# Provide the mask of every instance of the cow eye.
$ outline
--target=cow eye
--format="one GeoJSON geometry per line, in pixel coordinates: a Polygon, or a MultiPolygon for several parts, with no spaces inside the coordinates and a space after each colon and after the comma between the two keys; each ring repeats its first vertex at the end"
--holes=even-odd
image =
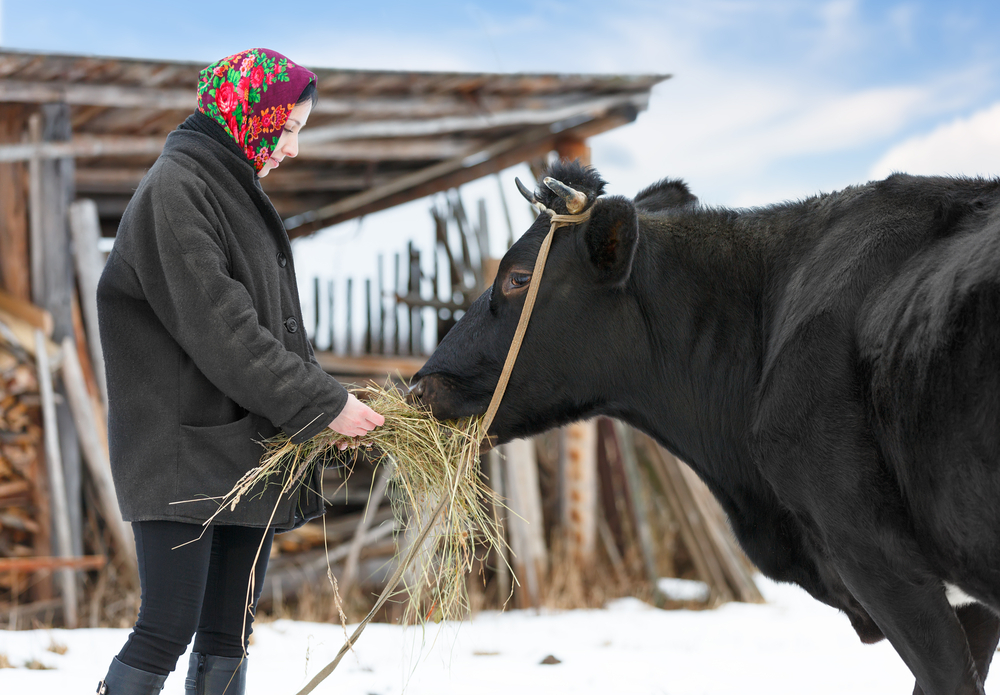
{"type": "Polygon", "coordinates": [[[503,290],[507,292],[525,287],[530,284],[531,274],[523,272],[513,271],[508,274],[503,290]]]}

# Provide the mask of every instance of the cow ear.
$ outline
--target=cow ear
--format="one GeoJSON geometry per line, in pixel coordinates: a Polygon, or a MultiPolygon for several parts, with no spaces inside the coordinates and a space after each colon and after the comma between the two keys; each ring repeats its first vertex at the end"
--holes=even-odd
{"type": "Polygon", "coordinates": [[[636,209],[632,201],[621,196],[599,198],[595,203],[591,217],[582,235],[587,259],[597,275],[597,281],[603,285],[619,286],[625,283],[629,276],[638,241],[638,226],[636,209]]]}

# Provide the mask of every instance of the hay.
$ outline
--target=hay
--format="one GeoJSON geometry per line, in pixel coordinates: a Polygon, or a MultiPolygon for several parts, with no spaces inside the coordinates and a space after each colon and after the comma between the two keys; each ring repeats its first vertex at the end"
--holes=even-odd
{"type": "MultiPolygon", "coordinates": [[[[340,465],[350,474],[359,449],[339,449],[342,444],[370,446],[378,466],[391,466],[390,497],[397,523],[411,538],[428,523],[428,517],[444,497],[449,501],[404,577],[403,584],[409,597],[404,615],[408,622],[463,619],[469,612],[466,578],[473,567],[477,542],[488,552],[505,542],[491,511],[501,504],[490,488],[485,484],[479,470],[479,447],[485,436],[482,417],[448,421],[435,420],[427,410],[410,404],[396,388],[372,385],[365,388],[367,404],[385,417],[384,425],[355,440],[327,429],[306,442],[294,444],[283,434],[266,441],[267,450],[259,466],[247,473],[221,501],[220,510],[232,508],[268,485],[281,484],[283,497],[297,492],[299,486],[310,479],[316,466],[340,465]]],[[[401,561],[401,544],[397,543],[397,562],[401,561]]]]}

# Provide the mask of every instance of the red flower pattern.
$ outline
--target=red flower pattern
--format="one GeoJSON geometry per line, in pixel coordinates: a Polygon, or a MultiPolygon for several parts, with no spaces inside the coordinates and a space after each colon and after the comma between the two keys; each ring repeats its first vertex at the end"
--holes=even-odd
{"type": "Polygon", "coordinates": [[[199,98],[198,109],[221,124],[241,147],[258,173],[271,154],[273,145],[303,89],[317,78],[312,72],[293,63],[280,54],[266,49],[253,49],[228,57],[202,70],[198,92],[199,98]]]}
{"type": "Polygon", "coordinates": [[[237,94],[231,82],[224,82],[219,87],[216,94],[216,101],[220,111],[224,114],[229,114],[234,110],[238,102],[237,94]]]}

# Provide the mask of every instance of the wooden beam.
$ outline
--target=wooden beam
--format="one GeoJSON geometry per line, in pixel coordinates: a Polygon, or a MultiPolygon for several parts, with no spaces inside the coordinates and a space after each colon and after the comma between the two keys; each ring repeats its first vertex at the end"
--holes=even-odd
{"type": "Polygon", "coordinates": [[[70,337],[65,337],[62,344],[62,368],[63,380],[86,463],[95,487],[102,514],[118,555],[124,561],[132,578],[137,577],[137,557],[131,528],[123,521],[113,483],[110,461],[99,430],[104,426],[93,406],[86,385],[76,346],[70,337]]]}
{"type": "MultiPolygon", "coordinates": [[[[320,99],[313,114],[370,119],[398,117],[423,119],[460,116],[476,117],[514,110],[528,104],[531,110],[542,111],[573,107],[572,103],[579,100],[579,94],[592,95],[591,85],[582,86],[576,93],[539,94],[527,89],[516,95],[482,95],[473,100],[463,93],[424,94],[392,96],[345,95],[320,91],[320,99]]],[[[0,102],[37,104],[48,103],[63,103],[83,107],[180,111],[192,111],[197,105],[196,89],[151,87],[56,81],[27,81],[12,79],[0,79],[0,102]]],[[[192,69],[192,78],[197,70],[192,69]]]]}
{"type": "Polygon", "coordinates": [[[139,137],[129,136],[78,136],[71,140],[60,142],[44,142],[37,145],[31,144],[5,145],[0,146],[0,162],[10,162],[29,161],[36,156],[41,159],[80,158],[94,157],[160,155],[166,138],[162,136],[139,137]]]}
{"type": "Polygon", "coordinates": [[[588,120],[601,117],[612,111],[627,105],[641,111],[648,106],[649,93],[639,93],[591,98],[549,109],[516,109],[502,112],[482,113],[470,116],[452,116],[430,119],[370,120],[313,127],[304,131],[298,140],[303,145],[349,139],[372,138],[423,137],[463,131],[479,131],[503,127],[541,125],[547,125],[570,119],[588,120]]]}
{"type": "Polygon", "coordinates": [[[343,199],[332,204],[285,220],[290,237],[302,236],[332,225],[447,190],[553,151],[557,137],[573,136],[587,138],[634,121],[637,115],[637,111],[625,109],[603,118],[573,126],[555,134],[547,127],[535,128],[503,140],[474,156],[452,159],[400,177],[385,186],[343,199]]]}
{"type": "Polygon", "coordinates": [[[78,199],[69,205],[69,227],[74,246],[73,258],[77,275],[80,303],[85,324],[86,342],[89,349],[90,361],[105,413],[108,407],[107,381],[98,324],[97,297],[97,285],[104,266],[104,261],[98,246],[101,235],[97,207],[93,201],[88,199],[78,199]]]}
{"type": "Polygon", "coordinates": [[[435,138],[401,138],[348,140],[336,142],[316,142],[304,144],[297,158],[304,160],[363,161],[401,161],[445,159],[465,155],[483,148],[485,140],[481,138],[435,138]]]}
{"type": "Polygon", "coordinates": [[[520,586],[516,596],[518,608],[540,607],[548,565],[548,551],[545,543],[543,518],[534,439],[518,439],[499,447],[503,458],[505,489],[507,495],[506,528],[510,541],[514,574],[520,586]]]}
{"type": "Polygon", "coordinates": [[[98,556],[64,557],[18,557],[0,558],[0,572],[13,572],[28,573],[46,570],[95,570],[103,568],[107,563],[107,556],[98,556]]]}
{"type": "Polygon", "coordinates": [[[20,319],[33,328],[41,329],[47,338],[51,338],[53,333],[53,321],[51,313],[27,301],[6,292],[0,291],[0,310],[20,319]]]}
{"type": "Polygon", "coordinates": [[[577,570],[586,570],[592,566],[596,555],[597,529],[597,426],[596,419],[566,424],[561,433],[563,445],[560,464],[561,484],[561,520],[565,536],[568,559],[577,570]]]}
{"type": "MultiPolygon", "coordinates": [[[[50,500],[54,513],[53,517],[58,547],[58,553],[61,558],[73,557],[69,507],[64,476],[50,367],[45,346],[45,339],[40,330],[35,329],[35,337],[39,388],[42,400],[43,421],[45,440],[45,447],[50,489],[50,500]]],[[[77,594],[76,577],[71,569],[65,568],[60,571],[60,584],[66,619],[66,627],[72,629],[77,626],[77,594]]]]}
{"type": "Polygon", "coordinates": [[[352,357],[342,357],[329,352],[321,351],[315,351],[317,361],[326,372],[333,374],[356,376],[399,376],[404,379],[409,379],[422,367],[426,359],[397,356],[377,356],[373,355],[352,357]]]}
{"type": "MultiPolygon", "coordinates": [[[[30,300],[29,256],[27,202],[27,171],[22,163],[0,163],[0,280],[7,291],[19,299],[30,300]]],[[[0,146],[20,142],[27,127],[27,109],[20,104],[0,104],[0,146]]]]}
{"type": "MultiPolygon", "coordinates": [[[[370,139],[308,144],[303,147],[299,155],[299,159],[321,161],[380,161],[387,160],[412,161],[442,159],[464,155],[481,147],[484,140],[480,138],[394,138],[385,140],[370,139]]],[[[43,159],[70,157],[77,158],[158,156],[166,140],[164,136],[106,136],[76,135],[72,141],[59,143],[44,143],[39,147],[23,143],[0,145],[0,162],[13,162],[28,161],[36,154],[43,159]]]]}
{"type": "Polygon", "coordinates": [[[121,108],[159,109],[192,111],[197,103],[195,90],[154,88],[95,84],[77,84],[66,82],[23,81],[4,79],[0,81],[0,101],[28,103],[64,103],[72,105],[88,105],[121,108]]]}

